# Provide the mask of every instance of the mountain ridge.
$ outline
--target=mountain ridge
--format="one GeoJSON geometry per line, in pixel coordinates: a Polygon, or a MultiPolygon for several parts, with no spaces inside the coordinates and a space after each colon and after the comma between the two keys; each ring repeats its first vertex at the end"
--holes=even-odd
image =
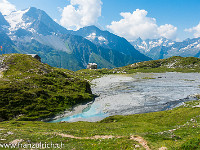
{"type": "Polygon", "coordinates": [[[149,57],[155,60],[157,59],[161,59],[162,57],[161,58],[161,53],[162,47],[168,47],[174,44],[175,42],[162,37],[163,38],[153,39],[149,39],[143,40],[140,38],[139,38],[135,41],[131,42],[132,45],[139,51],[149,57]]]}
{"type": "Polygon", "coordinates": [[[73,33],[79,35],[83,37],[84,37],[92,42],[105,48],[117,50],[120,52],[125,53],[129,55],[136,53],[137,56],[137,54],[139,55],[138,51],[124,38],[116,35],[107,31],[103,31],[98,28],[97,27],[93,25],[94,26],[90,26],[84,27],[73,33]],[[100,42],[105,41],[102,43],[100,42]]]}
{"type": "Polygon", "coordinates": [[[158,41],[162,40],[162,38],[160,39],[154,39],[152,40],[148,39],[143,41],[142,39],[137,40],[134,42],[131,43],[136,47],[137,51],[138,50],[142,53],[150,57],[155,60],[158,59],[168,58],[173,56],[192,57],[199,57],[200,49],[200,38],[187,39],[181,42],[177,42],[166,39],[158,44],[158,41]],[[149,43],[147,42],[151,43],[151,45],[145,47],[146,42],[149,43]],[[157,41],[157,45],[153,42],[157,41]],[[154,46],[152,45],[155,44],[154,46]]]}
{"type": "MultiPolygon", "coordinates": [[[[100,68],[105,68],[118,67],[130,64],[139,61],[149,60],[151,59],[142,54],[138,51],[134,49],[134,47],[123,38],[121,38],[106,31],[107,34],[121,40],[125,41],[126,46],[121,46],[120,50],[115,47],[119,47],[118,40],[114,41],[113,47],[109,48],[102,45],[99,45],[90,41],[86,38],[77,34],[75,31],[68,30],[58,24],[52,19],[43,11],[37,8],[31,7],[31,8],[21,11],[12,12],[11,14],[5,17],[11,25],[8,29],[7,35],[10,37],[13,43],[17,48],[19,53],[35,53],[39,54],[44,62],[49,64],[55,67],[59,67],[74,70],[84,69],[90,61],[96,61],[100,68]],[[16,18],[19,18],[18,22],[15,22],[16,18]]],[[[95,28],[101,32],[101,30],[96,27],[95,28]]]]}
{"type": "Polygon", "coordinates": [[[9,24],[4,17],[0,11],[0,28],[1,26],[0,30],[2,30],[3,26],[9,26],[9,24]]]}

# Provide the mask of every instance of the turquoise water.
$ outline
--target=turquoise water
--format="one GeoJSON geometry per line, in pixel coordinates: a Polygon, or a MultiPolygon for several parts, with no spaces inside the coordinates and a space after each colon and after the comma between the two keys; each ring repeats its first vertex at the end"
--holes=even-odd
{"type": "Polygon", "coordinates": [[[93,106],[90,106],[82,110],[82,113],[71,115],[73,116],[68,116],[57,120],[51,121],[52,123],[57,122],[67,121],[69,122],[84,121],[91,121],[91,122],[93,121],[102,120],[102,119],[107,117],[108,116],[107,113],[101,112],[103,111],[98,110],[98,107],[95,105],[91,105],[93,106]]]}

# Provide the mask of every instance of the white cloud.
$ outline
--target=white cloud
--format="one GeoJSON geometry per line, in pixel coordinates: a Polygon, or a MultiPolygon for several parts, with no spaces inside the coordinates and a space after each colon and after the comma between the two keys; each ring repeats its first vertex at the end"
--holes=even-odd
{"type": "Polygon", "coordinates": [[[193,33],[193,35],[195,38],[200,37],[200,21],[199,24],[197,26],[187,29],[184,30],[187,32],[193,33]]]}
{"type": "Polygon", "coordinates": [[[152,38],[156,38],[163,37],[171,39],[175,39],[176,35],[177,27],[172,26],[174,25],[167,24],[159,26],[157,25],[156,20],[157,19],[153,18],[147,17],[148,12],[144,10],[136,9],[133,13],[125,12],[120,13],[120,15],[124,18],[119,21],[113,21],[110,26],[109,24],[107,27],[108,28],[118,35],[124,37],[128,40],[131,41],[136,39],[139,37],[141,37],[143,39],[152,38]]]}
{"type": "Polygon", "coordinates": [[[6,0],[0,0],[0,11],[3,15],[7,15],[11,13],[12,11],[16,11],[16,6],[12,4],[6,0]]]}
{"type": "Polygon", "coordinates": [[[176,37],[176,35],[177,27],[172,26],[174,25],[168,24],[164,24],[166,25],[160,25],[162,26],[158,27],[158,34],[162,37],[164,37],[170,39],[175,39],[176,37]]]}
{"type": "Polygon", "coordinates": [[[70,0],[70,5],[69,5],[65,7],[64,8],[62,12],[62,17],[60,21],[60,24],[68,29],[73,30],[77,30],[82,27],[96,24],[98,19],[101,15],[101,7],[102,3],[101,0],[70,0]]]}

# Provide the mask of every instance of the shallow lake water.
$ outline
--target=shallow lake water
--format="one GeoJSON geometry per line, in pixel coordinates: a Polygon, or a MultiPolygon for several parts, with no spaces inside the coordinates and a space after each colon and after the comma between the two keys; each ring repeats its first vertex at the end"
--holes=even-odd
{"type": "Polygon", "coordinates": [[[65,114],[65,117],[62,117],[51,122],[70,121],[68,122],[84,121],[88,121],[92,122],[101,120],[106,117],[113,115],[127,115],[132,114],[153,112],[166,110],[174,108],[183,104],[183,102],[195,99],[193,95],[200,94],[200,73],[138,73],[131,75],[109,75],[92,81],[92,90],[93,94],[98,95],[95,99],[93,103],[88,104],[83,107],[79,108],[74,108],[74,111],[69,112],[65,114]]]}

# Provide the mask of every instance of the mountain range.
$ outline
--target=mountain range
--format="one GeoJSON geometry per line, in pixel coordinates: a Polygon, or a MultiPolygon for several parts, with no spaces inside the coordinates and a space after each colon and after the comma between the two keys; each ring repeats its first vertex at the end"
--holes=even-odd
{"type": "Polygon", "coordinates": [[[111,33],[108,31],[104,31],[94,26],[83,27],[77,31],[68,30],[60,25],[56,22],[42,10],[32,7],[24,10],[16,11],[4,16],[0,13],[0,45],[3,46],[3,53],[14,53],[33,54],[37,54],[41,57],[43,62],[55,67],[69,69],[74,71],[86,68],[87,64],[90,62],[97,63],[99,68],[111,68],[124,66],[138,62],[151,60],[152,59],[156,60],[159,59],[168,58],[172,56],[179,56],[186,57],[191,56],[196,57],[200,57],[200,38],[189,39],[179,42],[174,41],[164,38],[143,40],[139,38],[135,41],[129,42],[124,38],[111,33]]]}
{"type": "Polygon", "coordinates": [[[58,24],[43,11],[33,7],[27,9],[13,12],[8,15],[4,16],[0,13],[0,43],[3,47],[4,53],[12,53],[37,54],[41,57],[43,62],[55,67],[58,67],[73,70],[85,69],[89,62],[94,62],[98,64],[98,68],[111,68],[123,66],[133,63],[143,61],[151,60],[152,59],[142,54],[131,45],[127,40],[123,38],[113,34],[107,31],[103,31],[94,26],[85,27],[77,31],[68,30],[58,24]]]}
{"type": "Polygon", "coordinates": [[[200,57],[200,38],[187,39],[181,42],[176,42],[165,38],[153,39],[149,39],[143,40],[140,38],[139,38],[135,41],[130,43],[134,46],[134,47],[142,53],[151,58],[155,60],[158,59],[168,58],[172,56],[193,57],[200,57]]]}

